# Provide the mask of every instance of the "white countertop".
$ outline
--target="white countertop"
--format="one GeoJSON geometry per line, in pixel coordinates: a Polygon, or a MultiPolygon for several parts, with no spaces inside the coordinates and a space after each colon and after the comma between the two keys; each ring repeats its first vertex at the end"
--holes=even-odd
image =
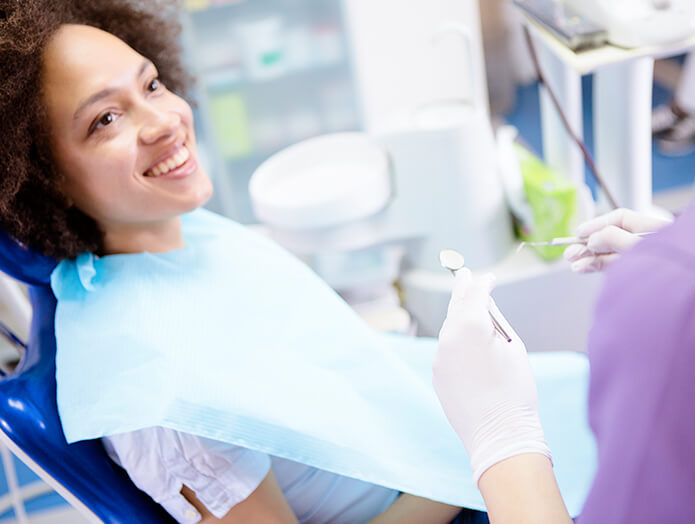
{"type": "Polygon", "coordinates": [[[569,48],[542,25],[526,15],[524,15],[532,34],[539,39],[555,54],[576,71],[583,75],[603,67],[629,60],[649,56],[657,58],[676,55],[695,47],[695,35],[684,40],[668,44],[656,46],[646,46],[635,48],[622,48],[608,44],[598,47],[576,52],[569,48]]]}

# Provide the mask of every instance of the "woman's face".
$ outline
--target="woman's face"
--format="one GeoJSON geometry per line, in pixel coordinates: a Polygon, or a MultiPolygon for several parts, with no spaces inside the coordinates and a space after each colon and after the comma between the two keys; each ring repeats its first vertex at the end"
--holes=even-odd
{"type": "Polygon", "coordinates": [[[127,239],[165,236],[180,227],[179,215],[199,207],[212,195],[212,185],[198,161],[191,109],[185,101],[167,90],[159,80],[155,66],[115,36],[95,28],[81,25],[64,25],[52,38],[45,50],[42,83],[44,98],[51,131],[53,156],[64,179],[62,191],[72,204],[96,221],[104,233],[107,252],[129,251],[127,239]]]}

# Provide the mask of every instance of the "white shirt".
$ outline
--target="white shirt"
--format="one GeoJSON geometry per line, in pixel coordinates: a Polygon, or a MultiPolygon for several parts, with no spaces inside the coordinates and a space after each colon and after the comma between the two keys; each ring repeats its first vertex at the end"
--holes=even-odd
{"type": "Polygon", "coordinates": [[[271,468],[286,499],[301,523],[323,523],[350,524],[364,522],[384,511],[398,497],[396,491],[237,446],[159,427],[154,427],[102,438],[102,442],[110,458],[125,469],[136,486],[160,504],[179,522],[193,524],[202,517],[180,492],[185,483],[214,516],[221,518],[235,505],[244,500],[255,490],[271,468]]]}

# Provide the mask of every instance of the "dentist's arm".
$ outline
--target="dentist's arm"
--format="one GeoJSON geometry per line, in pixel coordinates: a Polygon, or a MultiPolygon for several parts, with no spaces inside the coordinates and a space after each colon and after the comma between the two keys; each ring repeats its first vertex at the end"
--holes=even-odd
{"type": "Polygon", "coordinates": [[[572,263],[571,267],[573,271],[583,273],[595,272],[603,270],[624,252],[635,244],[642,238],[637,233],[655,232],[672,221],[638,213],[629,209],[620,208],[596,217],[578,226],[576,230],[576,235],[582,237],[588,237],[587,245],[571,245],[564,251],[564,258],[572,263]]]}
{"type": "Polygon", "coordinates": [[[561,497],[552,469],[551,457],[539,419],[536,387],[524,345],[488,296],[493,282],[490,278],[474,280],[466,268],[457,272],[447,317],[440,333],[438,350],[433,367],[433,384],[449,421],[461,439],[470,457],[474,478],[485,500],[491,523],[571,523],[570,519],[561,497]],[[487,311],[491,308],[512,338],[511,344],[496,334],[487,311]]]}

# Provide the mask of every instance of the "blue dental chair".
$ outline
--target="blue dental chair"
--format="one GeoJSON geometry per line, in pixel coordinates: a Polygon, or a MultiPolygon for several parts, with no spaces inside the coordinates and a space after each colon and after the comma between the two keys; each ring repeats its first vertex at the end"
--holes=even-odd
{"type": "Polygon", "coordinates": [[[0,438],[20,459],[91,521],[118,524],[142,523],[147,524],[175,522],[173,518],[149,497],[134,486],[125,472],[110,461],[99,441],[84,441],[69,445],[65,441],[56,405],[54,313],[56,302],[49,285],[50,274],[55,264],[54,260],[37,254],[20,246],[0,230],[0,270],[12,277],[28,284],[33,316],[26,352],[15,371],[0,380],[0,438]]]}

